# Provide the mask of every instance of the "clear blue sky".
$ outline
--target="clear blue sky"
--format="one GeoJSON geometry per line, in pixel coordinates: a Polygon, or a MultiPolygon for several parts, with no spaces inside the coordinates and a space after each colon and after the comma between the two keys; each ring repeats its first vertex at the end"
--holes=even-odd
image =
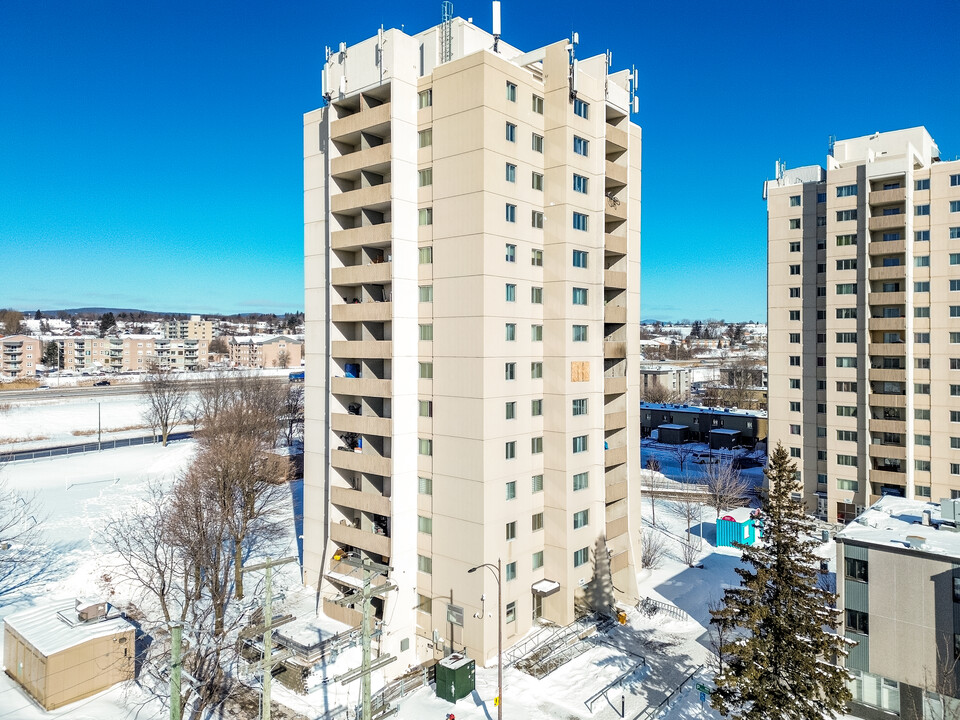
{"type": "MultiPolygon", "coordinates": [[[[102,0],[4,0],[0,7],[0,305],[27,309],[98,305],[201,312],[288,311],[302,310],[302,113],[318,106],[324,46],[356,42],[375,33],[380,24],[416,32],[439,22],[440,2],[298,2],[102,0]]],[[[503,38],[528,50],[580,32],[582,58],[611,49],[616,69],[635,64],[639,70],[643,145],[642,316],[660,319],[694,318],[761,319],[765,317],[765,211],[760,188],[781,156],[791,166],[824,162],[828,134],[842,138],[924,124],[939,143],[944,159],[960,153],[960,107],[957,2],[856,2],[622,3],[614,13],[609,4],[503,1],[503,38]]],[[[490,28],[490,2],[455,0],[455,13],[490,28]]]]}

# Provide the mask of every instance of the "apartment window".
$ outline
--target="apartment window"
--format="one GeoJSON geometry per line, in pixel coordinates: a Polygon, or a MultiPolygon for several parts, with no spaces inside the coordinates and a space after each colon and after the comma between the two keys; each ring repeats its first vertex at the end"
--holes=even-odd
{"type": "Polygon", "coordinates": [[[950,253],[949,258],[950,265],[960,265],[960,253],[950,253]]]}
{"type": "Polygon", "coordinates": [[[418,477],[418,493],[426,495],[432,495],[432,478],[418,477]]]}
{"type": "Polygon", "coordinates": [[[915,411],[915,419],[920,420],[930,420],[930,410],[917,408],[915,411]]]}
{"type": "Polygon", "coordinates": [[[836,343],[856,343],[858,338],[857,333],[853,332],[837,332],[836,335],[836,343]]]}
{"type": "Polygon", "coordinates": [[[505,168],[505,178],[507,182],[516,183],[516,174],[517,166],[510,163],[506,163],[505,168]]]}
{"type": "MultiPolygon", "coordinates": [[[[950,463],[950,474],[955,475],[960,475],[960,463],[950,463]]],[[[951,493],[951,499],[955,499],[960,498],[960,491],[952,490],[951,493]]]]}
{"type": "Polygon", "coordinates": [[[505,244],[505,258],[506,262],[516,262],[516,245],[512,244],[505,244]]]}
{"type": "Polygon", "coordinates": [[[572,440],[572,453],[579,453],[587,451],[588,443],[588,438],[585,434],[581,436],[575,436],[572,440]]]}
{"type": "Polygon", "coordinates": [[[428,128],[418,132],[418,147],[421,148],[427,147],[432,145],[432,128],[428,128]]]}
{"type": "Polygon", "coordinates": [[[532,187],[534,190],[543,191],[543,181],[544,177],[543,174],[534,171],[532,174],[532,187]]]}
{"type": "Polygon", "coordinates": [[[505,341],[516,341],[516,323],[505,323],[505,341]]]}
{"type": "Polygon", "coordinates": [[[915,267],[930,267],[930,256],[914,256],[914,263],[915,267]]]}
{"type": "Polygon", "coordinates": [[[801,204],[801,196],[799,195],[789,196],[789,207],[799,207],[801,204]]]}
{"type": "Polygon", "coordinates": [[[539,475],[535,475],[531,477],[531,492],[535,494],[543,491],[543,474],[539,475]]]}
{"type": "Polygon", "coordinates": [[[960,396],[960,384],[950,384],[950,395],[955,397],[960,396]]]}
{"type": "Polygon", "coordinates": [[[930,230],[923,230],[921,231],[915,231],[915,241],[917,242],[930,241],[930,230]]]}
{"type": "Polygon", "coordinates": [[[419,411],[419,417],[432,417],[432,401],[418,401],[419,411]]]}
{"type": "Polygon", "coordinates": [[[930,306],[915,306],[914,309],[914,316],[917,318],[930,318],[930,306]]]}
{"type": "Polygon", "coordinates": [[[420,555],[418,555],[418,571],[428,574],[432,574],[432,558],[420,555]]]}
{"type": "Polygon", "coordinates": [[[579,529],[588,525],[589,523],[589,510],[582,510],[573,514],[573,529],[579,529]]]}
{"type": "Polygon", "coordinates": [[[954,318],[960,317],[960,306],[949,306],[949,316],[954,318]]]}
{"type": "Polygon", "coordinates": [[[836,313],[837,319],[856,319],[857,315],[857,308],[853,307],[854,308],[837,308],[836,313]]]}
{"type": "Polygon", "coordinates": [[[531,287],[531,304],[543,304],[543,287],[531,287]]]}
{"type": "Polygon", "coordinates": [[[589,472],[584,472],[573,475],[573,491],[579,491],[585,489],[589,486],[589,472]]]}
{"type": "Polygon", "coordinates": [[[825,273],[826,271],[826,264],[824,263],[818,263],[817,266],[817,272],[818,274],[825,273]]]}
{"type": "Polygon", "coordinates": [[[914,334],[914,342],[918,344],[929,344],[930,340],[930,332],[919,332],[914,334]]]}
{"type": "Polygon", "coordinates": [[[960,369],[960,358],[950,358],[949,365],[951,370],[956,370],[960,369]]]}
{"type": "Polygon", "coordinates": [[[960,201],[950,201],[949,210],[952,213],[960,212],[960,201]]]}
{"type": "Polygon", "coordinates": [[[820,414],[825,414],[827,410],[827,407],[825,403],[818,403],[817,406],[817,413],[820,414]]]}
{"type": "Polygon", "coordinates": [[[516,601],[513,601],[506,604],[505,609],[505,622],[508,623],[515,622],[517,618],[516,607],[516,601]]]}
{"type": "Polygon", "coordinates": [[[418,109],[421,109],[432,106],[432,89],[429,89],[418,92],[418,109]]]}
{"type": "Polygon", "coordinates": [[[574,98],[573,108],[574,114],[583,118],[588,119],[589,104],[578,98],[574,98]]]}
{"type": "Polygon", "coordinates": [[[914,292],[918,293],[930,291],[930,285],[929,281],[919,281],[914,283],[914,292]]]}
{"type": "Polygon", "coordinates": [[[516,539],[516,522],[514,521],[505,524],[505,540],[510,541],[516,539]]]}
{"type": "Polygon", "coordinates": [[[931,442],[929,435],[921,434],[915,434],[915,445],[922,446],[930,446],[931,442]]]}
{"type": "Polygon", "coordinates": [[[960,227],[951,227],[949,230],[949,235],[950,239],[956,239],[960,238],[960,227]]]}
{"type": "Polygon", "coordinates": [[[573,152],[582,156],[588,156],[589,141],[578,136],[574,136],[573,141],[573,152]]]}
{"type": "Polygon", "coordinates": [[[789,410],[792,412],[800,412],[801,408],[801,403],[798,401],[790,401],[789,406],[789,410]]]}
{"type": "Polygon", "coordinates": [[[506,99],[511,102],[516,102],[517,96],[517,85],[507,80],[506,85],[506,99]]]}
{"type": "Polygon", "coordinates": [[[836,293],[839,295],[855,295],[857,291],[857,287],[855,283],[842,283],[836,285],[836,293]]]}
{"type": "MultiPolygon", "coordinates": [[[[826,216],[816,216],[816,227],[826,227],[826,216]]],[[[822,249],[821,244],[823,242],[818,240],[818,249],[822,249]]]]}
{"type": "Polygon", "coordinates": [[[789,427],[790,434],[795,435],[801,435],[801,426],[798,424],[791,424],[789,427]]]}
{"type": "Polygon", "coordinates": [[[837,479],[837,490],[846,490],[856,492],[859,488],[859,482],[855,480],[841,479],[837,479]]]}
{"type": "Polygon", "coordinates": [[[572,290],[572,303],[575,305],[582,305],[584,306],[588,304],[588,289],[575,287],[572,290]]]}
{"type": "Polygon", "coordinates": [[[535,571],[543,567],[544,561],[544,551],[538,551],[532,554],[532,569],[535,571]]]}
{"type": "Polygon", "coordinates": [[[539,324],[531,325],[531,340],[534,342],[542,342],[543,338],[543,326],[539,324]]]}
{"type": "Polygon", "coordinates": [[[847,557],[844,560],[845,578],[862,582],[868,582],[868,564],[866,560],[847,557]]]}
{"type": "Polygon", "coordinates": [[[423,208],[419,209],[419,226],[425,226],[432,225],[433,216],[432,207],[430,208],[423,208]]]}
{"type": "Polygon", "coordinates": [[[826,201],[826,193],[824,192],[822,193],[817,193],[817,203],[825,203],[826,201]]]}
{"type": "Polygon", "coordinates": [[[509,203],[505,205],[505,218],[506,222],[511,223],[516,223],[516,216],[517,206],[509,203]]]}
{"type": "Polygon", "coordinates": [[[419,249],[419,264],[432,264],[433,255],[432,251],[432,247],[424,247],[419,249]]]}
{"type": "Polygon", "coordinates": [[[800,360],[800,356],[789,356],[789,365],[792,366],[799,367],[801,363],[800,360]]]}
{"type": "Polygon", "coordinates": [[[531,402],[531,415],[534,417],[542,416],[542,407],[543,399],[532,399],[531,402]]]}
{"type": "Polygon", "coordinates": [[[424,303],[429,303],[433,301],[433,285],[428,285],[426,286],[419,286],[419,302],[424,303]]]}
{"type": "Polygon", "coordinates": [[[858,195],[856,183],[851,185],[839,186],[836,189],[837,197],[843,197],[854,196],[858,195]]]}
{"type": "Polygon", "coordinates": [[[581,399],[574,399],[572,402],[572,413],[574,416],[583,415],[587,415],[587,398],[581,399]]]}
{"type": "Polygon", "coordinates": [[[796,229],[801,229],[801,221],[798,217],[793,219],[789,219],[789,229],[793,230],[796,229]]]}
{"type": "Polygon", "coordinates": [[[836,236],[836,242],[837,246],[849,246],[857,244],[857,240],[856,235],[852,234],[845,234],[836,236]]]}
{"type": "Polygon", "coordinates": [[[420,341],[433,341],[433,324],[419,324],[419,337],[420,341]]]}
{"type": "Polygon", "coordinates": [[[514,123],[507,122],[505,126],[505,139],[510,142],[516,142],[516,133],[517,127],[514,123]]]}
{"type": "Polygon", "coordinates": [[[930,182],[929,178],[924,179],[919,179],[915,181],[915,190],[919,191],[922,190],[929,190],[930,182]]]}
{"type": "Polygon", "coordinates": [[[800,298],[800,287],[790,287],[789,290],[789,298],[800,298]]]}
{"type": "Polygon", "coordinates": [[[533,112],[543,115],[544,111],[544,100],[542,96],[532,95],[532,108],[533,112]]]}
{"type": "Polygon", "coordinates": [[[577,174],[573,174],[573,191],[586,194],[588,191],[588,178],[577,174]]]}
{"type": "Polygon", "coordinates": [[[931,468],[931,464],[929,460],[924,460],[917,459],[915,462],[915,470],[920,471],[929,472],[931,468]]]}
{"type": "Polygon", "coordinates": [[[838,392],[857,392],[857,383],[849,381],[838,381],[836,384],[836,388],[838,392]]]}
{"type": "Polygon", "coordinates": [[[899,232],[884,232],[882,238],[883,242],[893,241],[897,241],[901,240],[899,232]]]}
{"type": "Polygon", "coordinates": [[[836,407],[837,415],[843,417],[857,417],[857,406],[847,406],[839,405],[836,407]]]}
{"type": "Polygon", "coordinates": [[[587,325],[572,325],[572,340],[575,342],[587,342],[587,325]]]}
{"type": "Polygon", "coordinates": [[[837,440],[842,441],[857,442],[858,438],[858,434],[857,431],[847,430],[837,430],[837,440]]]}
{"type": "Polygon", "coordinates": [[[531,439],[531,454],[539,454],[543,452],[543,437],[535,437],[531,439]]]}
{"type": "Polygon", "coordinates": [[[955,292],[960,291],[960,279],[950,279],[950,291],[955,292]]]}
{"type": "Polygon", "coordinates": [[[960,174],[954,174],[950,176],[950,186],[960,186],[960,174]]]}
{"type": "Polygon", "coordinates": [[[789,252],[801,252],[801,244],[799,241],[789,242],[789,252]]]}
{"type": "Polygon", "coordinates": [[[531,256],[531,265],[534,266],[541,267],[543,264],[543,251],[541,250],[533,249],[531,256]]]}
{"type": "Polygon", "coordinates": [[[432,362],[419,362],[419,379],[433,379],[433,366],[432,362]]]}
{"type": "Polygon", "coordinates": [[[800,458],[801,456],[801,449],[798,447],[791,447],[790,449],[790,453],[791,457],[800,458]]]}
{"type": "Polygon", "coordinates": [[[789,310],[789,320],[794,321],[800,321],[800,310],[789,310]]]}
{"type": "Polygon", "coordinates": [[[505,403],[505,419],[510,420],[516,418],[516,401],[510,401],[505,403]]]}
{"type": "Polygon", "coordinates": [[[432,456],[432,439],[427,439],[420,438],[418,441],[418,454],[426,456],[432,456]]]}
{"type": "Polygon", "coordinates": [[[573,561],[574,567],[578,567],[586,564],[589,560],[589,547],[584,547],[574,552],[574,556],[573,561]]]}
{"type": "Polygon", "coordinates": [[[576,250],[572,250],[572,263],[574,267],[583,268],[587,268],[588,253],[586,251],[576,250]]]}
{"type": "Polygon", "coordinates": [[[793,344],[800,344],[800,333],[789,333],[789,342],[793,344]]]}
{"type": "Polygon", "coordinates": [[[531,140],[531,146],[533,151],[540,153],[544,153],[544,137],[533,132],[531,140]]]}
{"type": "Polygon", "coordinates": [[[576,230],[587,231],[588,227],[588,217],[586,214],[575,212],[573,212],[573,228],[576,230]]]}
{"type": "MultiPolygon", "coordinates": [[[[544,212],[534,210],[532,212],[531,221],[532,227],[542,229],[544,220],[544,212]]],[[[540,252],[539,250],[534,252],[540,252]]]]}
{"type": "Polygon", "coordinates": [[[536,362],[531,362],[531,379],[538,379],[542,378],[542,362],[538,361],[536,362]]]}
{"type": "Polygon", "coordinates": [[[505,459],[515,459],[516,455],[516,441],[510,441],[505,443],[505,459]]]}
{"type": "Polygon", "coordinates": [[[432,519],[427,517],[418,516],[418,532],[426,534],[432,534],[432,519]]]}
{"type": "Polygon", "coordinates": [[[915,216],[929,216],[930,212],[930,204],[920,204],[915,206],[915,216]]]}
{"type": "Polygon", "coordinates": [[[506,302],[516,302],[516,284],[509,284],[505,284],[505,298],[506,302]]]}
{"type": "Polygon", "coordinates": [[[949,332],[949,343],[954,344],[960,343],[960,332],[949,332]]]}
{"type": "Polygon", "coordinates": [[[857,467],[858,459],[855,455],[837,454],[837,465],[857,467]]]}
{"type": "Polygon", "coordinates": [[[542,512],[531,515],[531,531],[536,532],[542,530],[543,528],[544,513],[542,512]]]}
{"type": "Polygon", "coordinates": [[[794,264],[789,266],[789,274],[792,275],[800,275],[800,265],[798,264],[794,264]]]}
{"type": "Polygon", "coordinates": [[[507,362],[509,363],[505,363],[505,380],[514,380],[516,371],[516,363],[512,362],[507,362]]]}
{"type": "Polygon", "coordinates": [[[836,216],[837,222],[852,221],[857,220],[857,209],[850,209],[844,210],[837,211],[836,216]]]}
{"type": "Polygon", "coordinates": [[[418,186],[421,187],[428,186],[432,185],[432,168],[426,168],[418,171],[418,186]]]}
{"type": "Polygon", "coordinates": [[[854,258],[850,259],[844,259],[836,261],[836,270],[853,270],[857,269],[857,260],[854,258]]]}

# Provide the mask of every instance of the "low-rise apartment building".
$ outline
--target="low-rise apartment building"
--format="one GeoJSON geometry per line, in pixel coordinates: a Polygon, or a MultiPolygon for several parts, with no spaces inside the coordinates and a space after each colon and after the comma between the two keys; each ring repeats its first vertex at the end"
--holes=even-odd
{"type": "Polygon", "coordinates": [[[192,315],[189,320],[169,320],[162,323],[161,330],[164,338],[173,339],[191,339],[204,340],[209,343],[214,338],[214,323],[209,320],[204,320],[198,315],[192,315]]]}
{"type": "Polygon", "coordinates": [[[659,385],[674,399],[684,399],[689,397],[691,389],[691,368],[678,366],[657,364],[641,366],[640,369],[642,386],[644,397],[654,385],[659,385]]]}
{"type": "Polygon", "coordinates": [[[42,343],[40,339],[24,335],[13,335],[0,338],[0,376],[7,377],[31,377],[35,375],[37,366],[42,364],[42,343]]]}
{"type": "Polygon", "coordinates": [[[940,504],[886,495],[836,535],[838,593],[845,636],[853,643],[844,664],[853,677],[849,687],[854,697],[850,713],[869,720],[891,717],[891,712],[906,720],[957,718],[960,708],[958,677],[960,649],[960,534],[957,530],[960,500],[943,499],[940,504]]]}
{"type": "Polygon", "coordinates": [[[641,406],[641,432],[643,437],[648,437],[656,430],[660,430],[659,441],[678,444],[689,441],[710,443],[714,447],[726,447],[736,445],[752,447],[767,440],[767,418],[765,412],[726,408],[703,407],[677,404],[644,402],[641,406]]]}
{"type": "Polygon", "coordinates": [[[230,364],[234,367],[252,367],[259,368],[282,367],[300,367],[302,359],[302,341],[292,337],[283,335],[252,335],[234,337],[229,341],[230,355],[230,364]]]}
{"type": "Polygon", "coordinates": [[[209,341],[198,339],[173,340],[149,335],[124,335],[126,336],[101,338],[88,336],[50,338],[47,342],[57,343],[59,350],[59,364],[63,370],[81,372],[116,372],[145,371],[153,362],[164,368],[185,371],[199,371],[208,365],[209,341]]]}

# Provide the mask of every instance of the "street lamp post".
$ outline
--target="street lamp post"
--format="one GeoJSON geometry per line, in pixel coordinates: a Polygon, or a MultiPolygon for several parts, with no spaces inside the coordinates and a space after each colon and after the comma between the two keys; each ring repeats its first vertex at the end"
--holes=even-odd
{"type": "Polygon", "coordinates": [[[489,563],[484,563],[469,569],[467,573],[473,573],[480,568],[485,567],[494,572],[498,587],[498,694],[497,698],[498,720],[502,720],[503,716],[502,710],[503,706],[502,690],[503,686],[502,679],[502,671],[503,667],[502,656],[502,626],[503,618],[502,595],[501,572],[501,560],[499,557],[496,567],[489,563]]]}

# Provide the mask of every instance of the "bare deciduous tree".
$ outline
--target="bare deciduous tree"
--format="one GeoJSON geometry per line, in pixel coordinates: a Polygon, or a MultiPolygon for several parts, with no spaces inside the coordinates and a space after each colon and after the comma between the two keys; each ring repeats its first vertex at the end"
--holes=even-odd
{"type": "Polygon", "coordinates": [[[285,442],[286,446],[292,446],[295,442],[303,437],[304,423],[304,413],[305,389],[302,383],[292,383],[286,395],[283,410],[285,442]]]}
{"type": "Polygon", "coordinates": [[[682,394],[668,388],[664,385],[658,382],[652,382],[643,390],[642,399],[644,402],[661,404],[670,403],[679,403],[683,402],[687,399],[682,394]]]}
{"type": "Polygon", "coordinates": [[[642,534],[641,547],[641,567],[647,569],[655,569],[659,567],[666,551],[666,536],[660,532],[649,529],[644,529],[642,534]]]}
{"type": "Polygon", "coordinates": [[[0,598],[25,590],[51,570],[58,560],[56,550],[46,545],[42,529],[44,518],[37,496],[14,489],[6,480],[0,477],[0,598]]]}
{"type": "Polygon", "coordinates": [[[715,509],[718,519],[722,510],[749,505],[750,482],[729,462],[719,462],[707,466],[704,471],[704,482],[708,499],[707,504],[715,509]]]}
{"type": "Polygon", "coordinates": [[[672,446],[671,452],[678,462],[680,474],[683,474],[685,465],[692,456],[694,451],[694,449],[688,444],[684,443],[680,443],[672,446]]]}
{"type": "Polygon", "coordinates": [[[286,350],[282,350],[278,353],[275,365],[281,368],[287,368],[289,364],[290,357],[288,352],[286,350]]]}
{"type": "Polygon", "coordinates": [[[185,382],[169,369],[154,363],[149,366],[145,382],[143,396],[146,406],[144,417],[154,428],[160,430],[163,447],[167,445],[169,434],[172,429],[186,419],[188,412],[188,390],[185,382]]]}
{"type": "Polygon", "coordinates": [[[642,481],[641,492],[647,494],[650,500],[651,514],[651,523],[656,526],[656,502],[661,496],[669,481],[664,477],[660,471],[660,463],[654,458],[650,458],[647,463],[647,468],[649,472],[642,473],[642,481]]]}

